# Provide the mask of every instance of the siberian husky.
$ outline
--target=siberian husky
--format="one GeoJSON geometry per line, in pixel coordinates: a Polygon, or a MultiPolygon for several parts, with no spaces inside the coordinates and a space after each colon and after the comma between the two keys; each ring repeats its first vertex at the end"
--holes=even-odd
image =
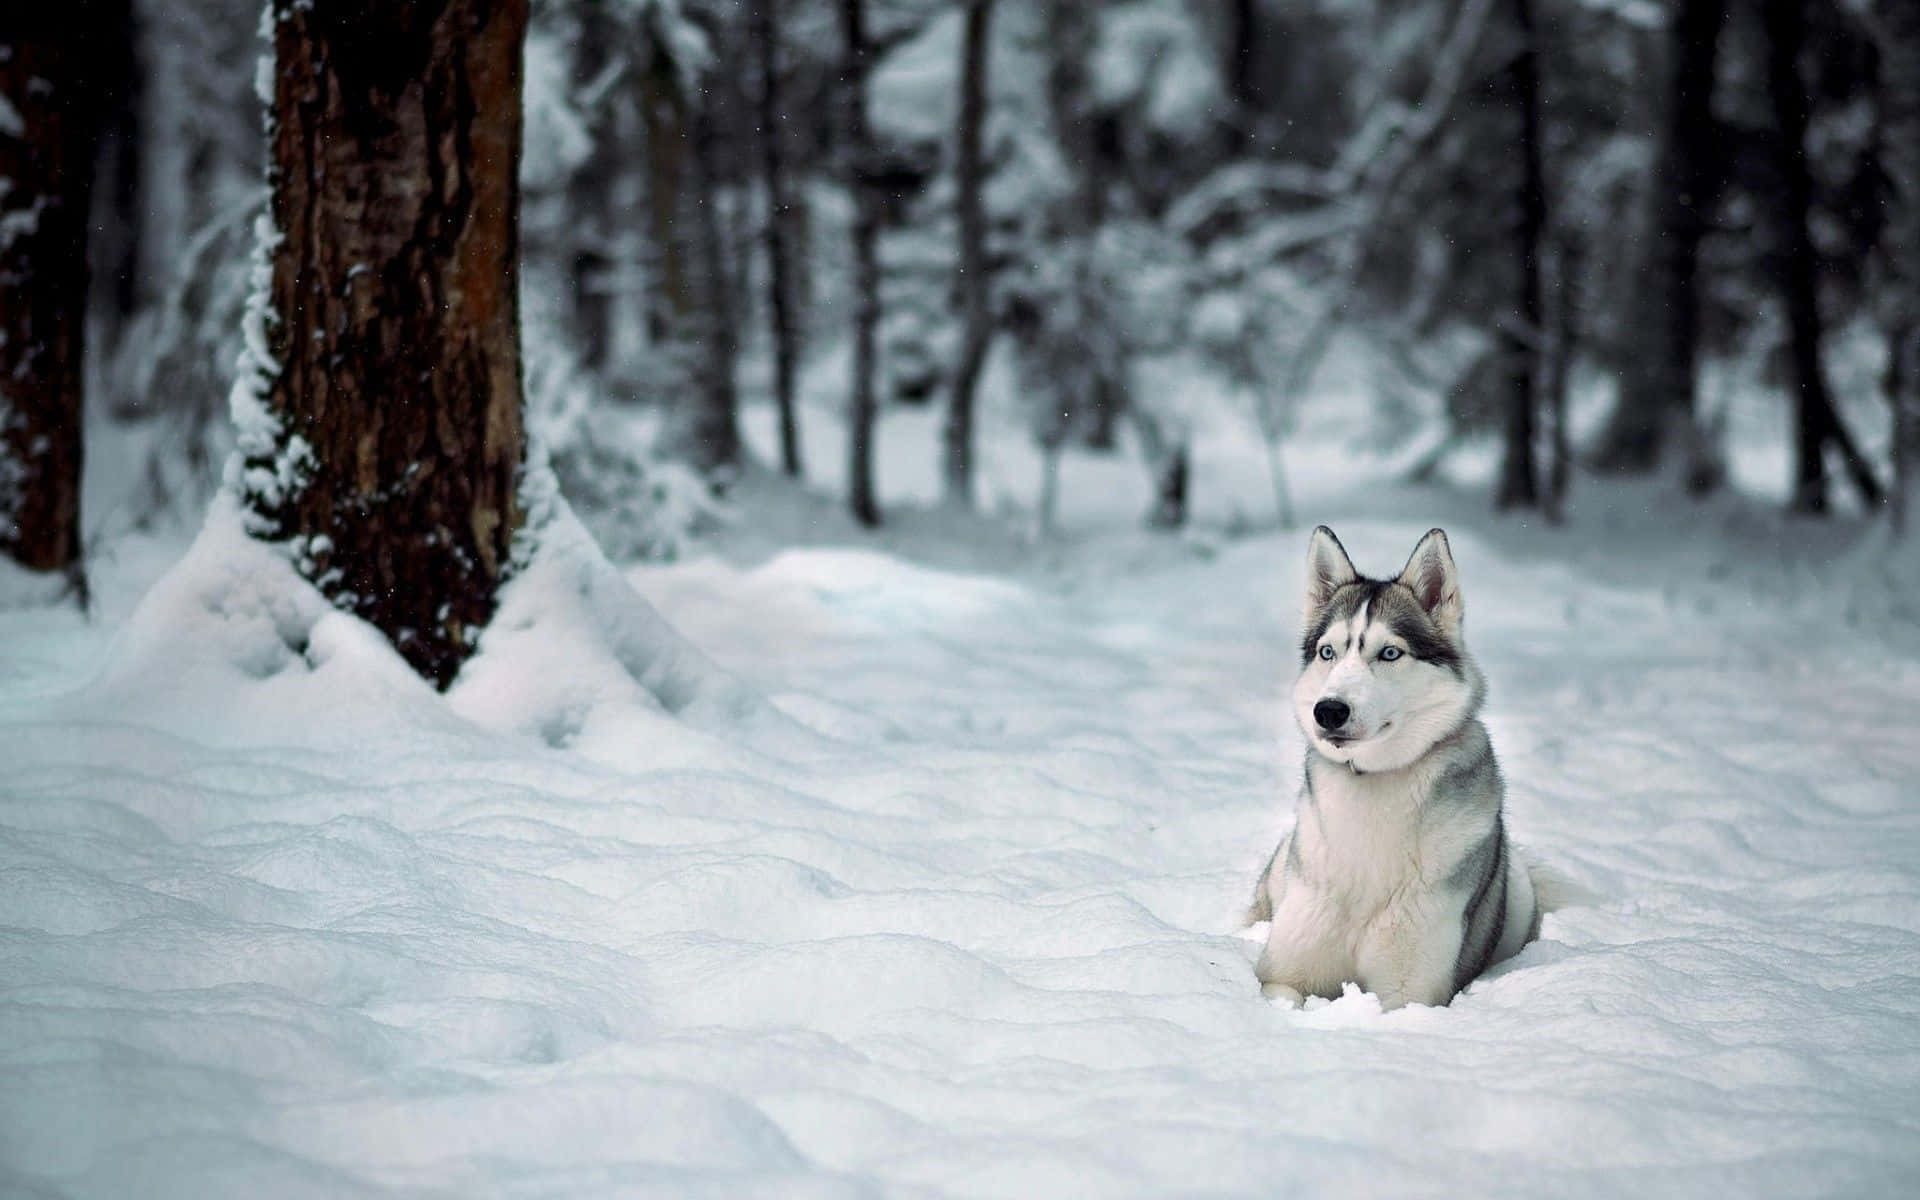
{"type": "Polygon", "coordinates": [[[1490,965],[1512,955],[1538,934],[1539,906],[1528,870],[1508,842],[1502,818],[1503,784],[1479,711],[1486,684],[1462,643],[1462,600],[1457,572],[1444,531],[1435,528],[1420,540],[1402,573],[1392,581],[1360,577],[1334,533],[1322,525],[1311,534],[1303,621],[1302,668],[1292,693],[1294,717],[1308,740],[1306,768],[1293,829],[1281,840],[1258,884],[1248,920],[1273,922],[1255,970],[1266,995],[1299,1003],[1305,995],[1337,996],[1348,981],[1374,993],[1386,1010],[1412,1003],[1443,1005],[1490,965]]]}

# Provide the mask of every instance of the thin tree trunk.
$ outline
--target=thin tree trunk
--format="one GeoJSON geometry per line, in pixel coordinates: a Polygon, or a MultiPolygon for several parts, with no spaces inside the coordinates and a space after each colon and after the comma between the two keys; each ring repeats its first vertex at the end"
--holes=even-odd
{"type": "Polygon", "coordinates": [[[945,491],[949,503],[970,508],[972,501],[975,391],[991,337],[990,283],[983,192],[984,187],[983,138],[987,104],[986,81],[993,0],[971,0],[965,14],[955,180],[960,259],[957,284],[964,324],[960,353],[952,379],[944,438],[945,491]]]}
{"type": "Polygon", "coordinates": [[[694,306],[687,252],[688,239],[681,230],[680,219],[685,209],[687,107],[674,66],[662,47],[652,46],[641,79],[641,114],[647,169],[648,236],[653,248],[651,295],[659,301],[650,332],[652,341],[672,341],[685,337],[694,306]]]}
{"type": "Polygon", "coordinates": [[[1805,36],[1805,16],[1800,0],[1774,0],[1762,5],[1768,41],[1767,69],[1778,139],[1781,185],[1778,203],[1782,289],[1789,322],[1790,357],[1795,395],[1795,473],[1791,504],[1793,511],[1812,514],[1824,513],[1830,504],[1823,448],[1831,441],[1840,452],[1858,491],[1870,506],[1878,503],[1881,492],[1869,466],[1840,423],[1823,372],[1821,344],[1822,327],[1818,301],[1818,259],[1808,224],[1813,202],[1813,186],[1805,150],[1811,100],[1797,60],[1805,36]]]}
{"type": "Polygon", "coordinates": [[[1893,415],[1894,479],[1890,497],[1890,517],[1896,537],[1907,535],[1916,504],[1920,504],[1920,0],[1880,0],[1877,13],[1880,45],[1879,144],[1881,164],[1892,192],[1887,208],[1889,221],[1882,240],[1886,267],[1880,308],[1889,348],[1887,390],[1893,415]]]}
{"type": "Polygon", "coordinates": [[[1227,69],[1226,73],[1228,93],[1235,103],[1243,131],[1251,130],[1256,123],[1260,108],[1260,90],[1255,68],[1259,18],[1257,0],[1233,0],[1228,6],[1227,69]]]}
{"type": "Polygon", "coordinates": [[[1549,461],[1546,469],[1542,511],[1550,522],[1563,521],[1571,469],[1571,452],[1568,410],[1570,379],[1579,344],[1577,281],[1580,274],[1580,261],[1574,238],[1560,238],[1556,256],[1554,311],[1544,386],[1550,426],[1549,461]]]}
{"type": "Polygon", "coordinates": [[[99,159],[106,193],[100,206],[100,227],[91,239],[90,258],[102,285],[104,303],[97,307],[107,320],[103,331],[110,346],[117,345],[122,331],[143,299],[140,276],[143,176],[140,113],[144,100],[144,64],[138,19],[129,0],[108,0],[99,16],[110,35],[109,52],[101,65],[99,159]]]}
{"type": "Polygon", "coordinates": [[[856,521],[870,528],[880,524],[873,477],[873,445],[877,415],[876,381],[878,332],[880,315],[878,244],[882,199],[873,180],[873,147],[866,114],[866,87],[871,50],[866,29],[864,0],[841,0],[839,11],[844,51],[841,94],[847,179],[854,203],[852,234],[854,265],[853,379],[848,432],[848,502],[856,521]]]}
{"type": "Polygon", "coordinates": [[[1278,430],[1263,430],[1263,439],[1269,471],[1269,477],[1276,504],[1276,516],[1279,527],[1284,530],[1292,529],[1295,523],[1283,453],[1283,439],[1278,430]]]}
{"type": "Polygon", "coordinates": [[[1547,220],[1540,111],[1539,59],[1532,0],[1510,0],[1512,19],[1520,38],[1520,49],[1508,69],[1505,90],[1518,118],[1519,177],[1516,195],[1517,221],[1512,244],[1517,288],[1509,327],[1503,331],[1507,392],[1502,463],[1495,499],[1496,509],[1537,506],[1539,498],[1534,442],[1544,329],[1540,247],[1547,220]]]}
{"type": "MultiPolygon", "coordinates": [[[[573,248],[571,283],[573,325],[584,365],[595,371],[605,371],[611,359],[613,340],[613,255],[616,204],[614,194],[626,148],[620,144],[621,124],[614,105],[603,99],[599,112],[592,115],[592,149],[586,161],[576,168],[567,185],[573,248]]],[[[606,70],[615,28],[603,7],[583,4],[580,10],[573,85],[582,89],[595,85],[606,70]]]]}
{"type": "Polygon", "coordinates": [[[271,15],[275,58],[270,141],[270,310],[258,315],[270,360],[253,381],[267,411],[254,413],[239,390],[243,495],[259,535],[289,542],[299,568],[333,603],[378,627],[415,669],[441,688],[450,683],[491,614],[523,516],[515,487],[524,454],[517,293],[521,55],[527,0],[457,0],[401,5],[368,0],[275,0],[271,15]]]}
{"type": "Polygon", "coordinates": [[[704,473],[729,472],[738,467],[740,442],[737,418],[737,393],[734,375],[737,353],[729,270],[715,159],[718,126],[713,108],[718,89],[709,86],[693,115],[692,184],[696,207],[693,219],[701,259],[698,309],[691,323],[699,343],[699,384],[695,408],[685,434],[689,459],[704,473]]]}
{"type": "Polygon", "coordinates": [[[78,0],[64,4],[13,3],[0,16],[0,330],[0,551],[30,570],[65,573],[85,601],[79,518],[82,450],[84,328],[88,285],[87,230],[97,113],[90,38],[103,6],[78,0]]]}
{"type": "Polygon", "coordinates": [[[1696,387],[1699,303],[1697,289],[1699,251],[1720,186],[1722,163],[1711,106],[1720,36],[1727,14],[1727,0],[1683,0],[1669,32],[1665,120],[1653,165],[1649,214],[1650,246],[1643,264],[1648,317],[1642,351],[1623,376],[1618,403],[1592,460],[1598,470],[1642,474],[1656,467],[1669,433],[1677,432],[1687,443],[1690,479],[1709,485],[1718,474],[1710,466],[1710,449],[1696,433],[1696,387]]]}
{"type": "Polygon", "coordinates": [[[767,211],[767,252],[769,268],[769,300],[775,395],[779,415],[782,470],[792,478],[803,475],[796,391],[798,352],[792,308],[795,293],[791,267],[791,220],[779,75],[779,0],[754,0],[750,14],[750,38],[757,46],[760,83],[758,118],[767,211]]]}

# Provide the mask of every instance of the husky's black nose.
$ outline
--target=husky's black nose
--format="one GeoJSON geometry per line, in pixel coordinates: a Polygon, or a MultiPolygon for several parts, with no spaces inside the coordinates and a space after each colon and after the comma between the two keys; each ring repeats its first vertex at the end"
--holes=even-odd
{"type": "Polygon", "coordinates": [[[1349,718],[1351,711],[1350,706],[1342,701],[1327,699],[1323,699],[1315,704],[1313,714],[1316,721],[1323,729],[1331,731],[1343,726],[1349,718]]]}

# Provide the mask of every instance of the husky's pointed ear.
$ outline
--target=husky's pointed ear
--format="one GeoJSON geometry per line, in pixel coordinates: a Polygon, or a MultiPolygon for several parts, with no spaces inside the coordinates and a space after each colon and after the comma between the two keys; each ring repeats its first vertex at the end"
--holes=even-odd
{"type": "Polygon", "coordinates": [[[1356,580],[1358,575],[1342,545],[1330,529],[1323,525],[1316,528],[1311,535],[1306,575],[1304,611],[1310,616],[1326,606],[1339,588],[1356,580]]]}
{"type": "Polygon", "coordinates": [[[1444,531],[1436,528],[1429,531],[1416,546],[1398,581],[1412,590],[1422,607],[1446,629],[1457,632],[1464,616],[1457,569],[1444,531]]]}

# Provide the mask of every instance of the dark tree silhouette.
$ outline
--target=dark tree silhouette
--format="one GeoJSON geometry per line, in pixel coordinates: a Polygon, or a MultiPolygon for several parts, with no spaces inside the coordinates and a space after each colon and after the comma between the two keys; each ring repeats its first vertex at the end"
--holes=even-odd
{"type": "Polygon", "coordinates": [[[867,84],[872,51],[867,30],[864,0],[841,0],[838,8],[843,46],[841,89],[843,152],[848,184],[854,199],[852,234],[854,257],[853,380],[848,425],[848,502],[854,518],[865,527],[876,527],[881,519],[875,493],[873,470],[874,437],[877,418],[876,370],[880,314],[878,244],[883,202],[875,178],[875,152],[866,113],[867,84]]]}
{"type": "Polygon", "coordinates": [[[1812,514],[1826,512],[1829,500],[1824,451],[1829,442],[1838,449],[1862,498],[1870,505],[1879,503],[1881,491],[1866,460],[1840,422],[1824,376],[1821,347],[1822,327],[1818,295],[1819,260],[1808,223],[1813,204],[1813,183],[1805,152],[1810,106],[1809,91],[1798,62],[1806,31],[1802,0],[1771,0],[1761,5],[1767,37],[1767,72],[1777,136],[1780,188],[1776,203],[1778,273],[1789,324],[1789,362],[1795,398],[1795,468],[1791,504],[1793,511],[1812,514]]]}
{"type": "Polygon", "coordinates": [[[963,507],[972,506],[974,395],[992,334],[992,320],[986,222],[983,201],[984,176],[983,137],[987,106],[986,83],[993,0],[970,0],[966,10],[962,57],[955,179],[959,258],[956,285],[964,327],[959,355],[949,389],[949,405],[944,433],[944,476],[947,501],[963,507]]]}
{"type": "Polygon", "coordinates": [[[1511,233],[1515,294],[1500,341],[1505,391],[1502,462],[1495,495],[1496,508],[1537,507],[1539,494],[1534,442],[1545,328],[1540,252],[1546,225],[1546,199],[1542,144],[1539,58],[1532,0],[1509,0],[1509,17],[1519,44],[1499,86],[1517,121],[1518,172],[1513,197],[1513,229],[1511,233]]]}
{"type": "Polygon", "coordinates": [[[88,285],[87,230],[98,108],[93,39],[112,4],[75,0],[64,4],[10,3],[0,13],[0,182],[0,345],[0,550],[33,571],[65,572],[84,598],[79,523],[82,450],[84,324],[88,285]]]}
{"type": "Polygon", "coordinates": [[[697,300],[688,331],[698,343],[697,386],[683,436],[687,459],[705,473],[725,472],[738,466],[740,453],[735,372],[737,349],[726,233],[720,217],[717,88],[708,87],[692,113],[691,193],[696,206],[690,218],[698,251],[697,300]]]}
{"type": "Polygon", "coordinates": [[[1905,535],[1920,497],[1920,0],[1880,0],[1877,11],[1880,52],[1879,95],[1879,146],[1881,163],[1890,192],[1887,207],[1888,222],[1882,238],[1885,271],[1881,294],[1881,315],[1889,346],[1888,393],[1893,412],[1894,479],[1890,515],[1896,534],[1905,535]]]}
{"type": "Polygon", "coordinates": [[[1699,251],[1725,172],[1711,107],[1721,33],[1727,17],[1727,0],[1682,0],[1667,36],[1667,79],[1664,118],[1654,158],[1650,195],[1648,249],[1643,264],[1647,320],[1633,359],[1622,377],[1619,403],[1595,453],[1594,466],[1607,471],[1641,474],[1656,467],[1670,432],[1677,432],[1689,448],[1689,486],[1701,491],[1715,480],[1708,449],[1696,431],[1695,390],[1699,313],[1697,282],[1699,251]]]}
{"type": "Polygon", "coordinates": [[[774,391],[779,414],[782,470],[795,479],[803,473],[796,393],[798,346],[793,309],[796,282],[793,273],[793,213],[789,190],[779,64],[780,33],[779,0],[753,0],[749,16],[749,33],[757,48],[759,76],[758,127],[767,210],[766,221],[770,329],[773,358],[774,391]]]}
{"type": "Polygon", "coordinates": [[[451,681],[492,611],[522,517],[516,490],[523,452],[517,289],[521,58],[527,0],[448,0],[397,5],[380,0],[276,0],[271,15],[275,62],[270,139],[271,314],[265,333],[275,371],[262,396],[275,429],[247,432],[244,494],[263,536],[290,541],[301,569],[332,602],[378,627],[417,670],[442,688],[451,681]]]}

